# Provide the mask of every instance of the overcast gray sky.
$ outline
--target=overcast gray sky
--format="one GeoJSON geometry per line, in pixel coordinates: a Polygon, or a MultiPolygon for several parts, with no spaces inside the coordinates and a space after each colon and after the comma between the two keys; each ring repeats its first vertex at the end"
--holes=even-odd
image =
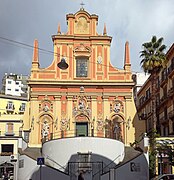
{"type": "MultiPolygon", "coordinates": [[[[103,32],[104,23],[106,23],[108,35],[113,37],[111,47],[111,63],[118,68],[123,68],[124,50],[125,41],[129,41],[130,45],[131,61],[133,71],[141,71],[140,65],[139,52],[140,52],[142,43],[150,40],[153,35],[164,38],[164,44],[166,44],[168,49],[174,41],[174,0],[83,0],[85,10],[92,14],[96,14],[99,16],[98,27],[98,32],[99,34],[103,32]]],[[[51,36],[57,33],[57,29],[58,23],[60,23],[62,32],[67,32],[66,14],[77,12],[80,8],[81,0],[0,0],[0,37],[6,38],[32,45],[35,38],[39,40],[39,47],[53,52],[53,46],[51,36]]],[[[29,48],[24,47],[20,45],[16,45],[0,39],[0,80],[5,72],[20,74],[30,74],[31,63],[33,51],[29,48]]],[[[53,56],[52,54],[40,53],[40,63],[41,67],[47,67],[52,62],[53,56]]]]}

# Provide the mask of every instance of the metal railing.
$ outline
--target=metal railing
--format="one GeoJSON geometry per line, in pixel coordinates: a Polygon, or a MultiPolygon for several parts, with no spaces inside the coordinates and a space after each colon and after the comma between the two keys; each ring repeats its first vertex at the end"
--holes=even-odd
{"type": "Polygon", "coordinates": [[[75,130],[65,130],[59,131],[52,133],[51,133],[46,136],[42,137],[41,142],[43,143],[50,140],[57,139],[67,138],[80,137],[97,137],[113,139],[120,141],[122,141],[122,140],[121,136],[118,136],[114,131],[108,130],[105,129],[105,130],[97,132],[97,131],[90,130],[92,131],[90,131],[85,134],[85,132],[83,135],[78,133],[78,130],[74,129],[75,130]]]}

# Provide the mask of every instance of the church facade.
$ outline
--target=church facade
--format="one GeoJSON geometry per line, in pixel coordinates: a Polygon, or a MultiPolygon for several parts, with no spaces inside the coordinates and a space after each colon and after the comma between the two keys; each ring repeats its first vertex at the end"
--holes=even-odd
{"type": "MultiPolygon", "coordinates": [[[[124,68],[120,70],[112,66],[110,60],[110,49],[112,37],[108,36],[105,24],[103,34],[98,34],[97,31],[98,16],[94,14],[91,15],[82,8],[77,12],[66,16],[68,28],[66,33],[61,32],[60,23],[58,26],[58,30],[57,34],[52,36],[54,47],[54,55],[52,63],[48,68],[40,68],[38,46],[38,40],[34,41],[34,51],[32,63],[31,74],[29,81],[30,93],[30,117],[25,125],[24,130],[30,129],[30,146],[34,146],[41,145],[42,142],[57,138],[61,138],[79,136],[91,136],[104,137],[116,139],[127,145],[135,141],[135,122],[136,111],[133,99],[132,90],[134,83],[132,79],[131,64],[130,60],[129,43],[125,43],[125,53],[124,68]],[[61,60],[65,61],[70,66],[64,70],[60,69],[57,65],[61,60]]],[[[137,132],[137,136],[141,133],[137,132]]]]}

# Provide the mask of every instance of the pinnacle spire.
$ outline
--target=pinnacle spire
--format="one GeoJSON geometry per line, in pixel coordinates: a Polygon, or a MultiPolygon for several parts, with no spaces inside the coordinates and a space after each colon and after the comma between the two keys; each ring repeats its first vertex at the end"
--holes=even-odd
{"type": "Polygon", "coordinates": [[[58,29],[57,33],[60,34],[61,34],[60,22],[58,25],[58,29]]]}
{"type": "Polygon", "coordinates": [[[34,46],[33,59],[34,62],[38,62],[38,40],[36,38],[34,41],[34,46]]]}
{"type": "Polygon", "coordinates": [[[107,35],[106,24],[104,24],[104,26],[103,35],[107,35]]]}
{"type": "Polygon", "coordinates": [[[125,45],[125,54],[124,67],[125,70],[130,70],[131,63],[130,62],[130,53],[129,46],[129,42],[127,41],[125,45]]]}
{"type": "Polygon", "coordinates": [[[34,41],[34,48],[33,55],[32,64],[32,68],[38,68],[39,66],[39,58],[38,45],[38,41],[36,38],[34,41]]]}

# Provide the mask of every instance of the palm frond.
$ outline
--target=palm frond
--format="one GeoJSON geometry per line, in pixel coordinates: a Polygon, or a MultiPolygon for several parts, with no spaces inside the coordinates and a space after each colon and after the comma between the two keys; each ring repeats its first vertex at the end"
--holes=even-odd
{"type": "Polygon", "coordinates": [[[157,42],[159,45],[160,46],[161,46],[163,39],[163,37],[162,37],[158,39],[157,42]]]}
{"type": "Polygon", "coordinates": [[[159,51],[162,52],[166,49],[166,45],[162,45],[159,47],[159,51]]]}
{"type": "Polygon", "coordinates": [[[151,40],[152,43],[156,43],[157,39],[156,35],[155,37],[154,35],[151,40]]]}

